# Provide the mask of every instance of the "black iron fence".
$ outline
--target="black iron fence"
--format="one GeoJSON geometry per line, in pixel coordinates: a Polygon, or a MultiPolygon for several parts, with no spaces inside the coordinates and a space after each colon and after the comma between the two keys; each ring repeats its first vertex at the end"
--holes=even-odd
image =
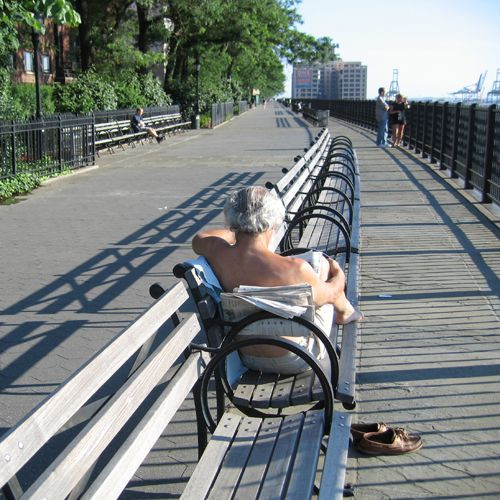
{"type": "Polygon", "coordinates": [[[76,117],[64,117],[60,116],[43,120],[5,123],[0,124],[0,180],[15,176],[24,173],[35,173],[41,176],[49,175],[66,170],[94,164],[95,160],[95,150],[93,138],[94,121],[92,116],[76,117]]]}
{"type": "Polygon", "coordinates": [[[233,102],[226,102],[222,103],[216,103],[212,104],[211,115],[211,126],[214,127],[230,119],[234,116],[234,106],[233,102]]]}
{"type": "MultiPolygon", "coordinates": [[[[404,140],[405,145],[433,163],[439,163],[440,169],[449,171],[450,175],[461,180],[465,188],[473,189],[481,202],[500,204],[500,109],[493,105],[487,107],[474,104],[466,105],[461,103],[431,102],[413,102],[407,113],[407,125],[405,129],[404,140]]],[[[331,116],[371,129],[376,130],[375,110],[375,101],[338,100],[334,101],[300,99],[302,103],[307,104],[316,109],[328,109],[331,116]]]]}
{"type": "MultiPolygon", "coordinates": [[[[135,113],[135,109],[121,109],[110,111],[101,111],[85,116],[76,116],[68,113],[44,118],[43,120],[32,120],[20,122],[6,122],[0,123],[0,181],[24,173],[35,174],[43,176],[95,164],[95,124],[111,121],[128,119],[135,113]]],[[[144,113],[145,117],[179,113],[179,105],[145,108],[144,113]]]]}

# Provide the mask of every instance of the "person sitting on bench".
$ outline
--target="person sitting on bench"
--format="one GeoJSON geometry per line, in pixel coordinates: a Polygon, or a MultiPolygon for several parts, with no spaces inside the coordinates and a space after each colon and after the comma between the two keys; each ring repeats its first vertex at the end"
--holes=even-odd
{"type": "Polygon", "coordinates": [[[143,108],[137,108],[136,113],[131,119],[131,127],[134,133],[142,132],[146,131],[150,136],[154,137],[157,141],[159,143],[163,141],[165,137],[163,136],[159,136],[155,129],[151,127],[147,127],[142,119],[142,116],[144,112],[143,108]]]}
{"type": "MultiPolygon", "coordinates": [[[[198,233],[191,242],[194,252],[206,258],[225,291],[229,292],[241,285],[268,287],[309,283],[312,287],[314,303],[318,312],[325,306],[334,311],[336,324],[345,324],[363,319],[362,313],[354,308],[345,295],[345,275],[336,261],[322,256],[318,275],[309,263],[299,257],[283,257],[270,250],[269,246],[273,233],[283,222],[285,214],[284,206],[277,196],[263,187],[253,186],[235,191],[229,194],[224,208],[224,212],[228,228],[206,230],[198,233]]],[[[242,359],[249,368],[265,370],[265,358],[277,358],[275,346],[254,346],[255,366],[249,366],[248,360],[253,356],[246,356],[242,359]]],[[[334,314],[330,314],[329,320],[317,323],[329,335],[334,314]]],[[[293,356],[290,352],[285,356],[293,356]]]]}

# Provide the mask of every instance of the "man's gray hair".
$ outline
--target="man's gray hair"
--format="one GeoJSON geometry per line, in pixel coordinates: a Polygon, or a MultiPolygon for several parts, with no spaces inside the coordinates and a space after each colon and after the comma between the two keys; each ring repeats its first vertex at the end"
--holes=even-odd
{"type": "Polygon", "coordinates": [[[224,212],[227,224],[230,229],[236,232],[255,234],[264,232],[271,229],[273,230],[280,226],[284,219],[285,215],[285,209],[282,202],[275,194],[260,186],[251,186],[230,193],[225,203],[224,212]]]}

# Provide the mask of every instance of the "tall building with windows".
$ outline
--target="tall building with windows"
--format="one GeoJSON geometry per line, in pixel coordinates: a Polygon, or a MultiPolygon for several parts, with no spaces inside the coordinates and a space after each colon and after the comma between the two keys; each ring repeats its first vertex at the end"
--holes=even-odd
{"type": "Polygon", "coordinates": [[[339,59],[325,63],[303,64],[294,65],[292,76],[292,98],[303,99],[350,99],[361,100],[367,98],[367,67],[359,62],[346,62],[339,59]]]}

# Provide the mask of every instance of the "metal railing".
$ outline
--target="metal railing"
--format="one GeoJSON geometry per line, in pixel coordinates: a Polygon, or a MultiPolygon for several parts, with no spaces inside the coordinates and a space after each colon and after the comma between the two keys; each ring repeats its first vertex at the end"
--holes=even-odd
{"type": "Polygon", "coordinates": [[[247,111],[248,111],[249,107],[248,102],[245,100],[238,102],[238,113],[241,114],[247,111]]]}
{"type": "Polygon", "coordinates": [[[213,103],[211,110],[211,126],[214,127],[230,119],[234,116],[234,106],[233,102],[225,102],[223,103],[213,103]]]}
{"type": "MultiPolygon", "coordinates": [[[[35,174],[43,176],[95,164],[96,149],[95,144],[95,124],[109,121],[129,119],[135,113],[135,109],[122,109],[110,111],[101,111],[85,116],[77,116],[69,113],[47,117],[41,120],[33,120],[18,122],[13,121],[0,123],[0,180],[10,178],[23,173],[35,174]]],[[[144,113],[145,117],[179,113],[179,105],[145,108],[144,113]]]]}
{"type": "MultiPolygon", "coordinates": [[[[500,204],[500,109],[493,105],[487,107],[474,104],[468,105],[461,103],[433,102],[411,102],[411,108],[406,112],[407,122],[404,137],[405,145],[433,163],[438,163],[441,170],[447,170],[450,176],[460,179],[464,187],[475,191],[480,202],[500,204]]],[[[375,108],[375,101],[340,100],[336,101],[312,100],[300,100],[316,109],[329,109],[332,116],[376,131],[375,108]]]]}
{"type": "Polygon", "coordinates": [[[94,123],[91,115],[82,117],[58,117],[32,121],[4,123],[0,124],[0,180],[15,176],[24,173],[36,174],[43,176],[66,170],[94,164],[95,160],[95,150],[93,138],[94,123]]]}

